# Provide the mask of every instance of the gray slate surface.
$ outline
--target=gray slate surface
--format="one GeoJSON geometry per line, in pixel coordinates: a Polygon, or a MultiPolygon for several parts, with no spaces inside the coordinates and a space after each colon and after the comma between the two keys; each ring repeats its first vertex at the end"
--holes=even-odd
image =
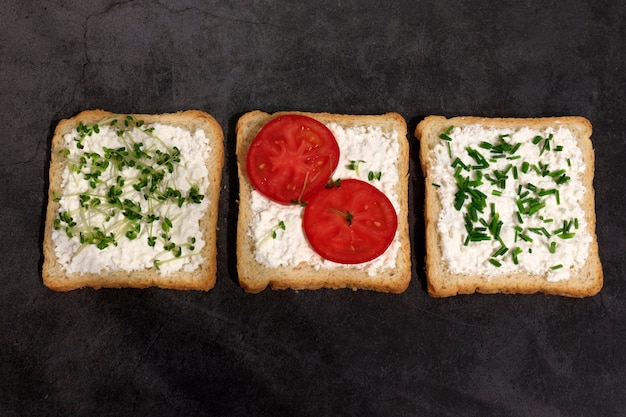
{"type": "Polygon", "coordinates": [[[344,416],[626,416],[625,202],[623,166],[626,147],[623,118],[626,111],[626,3],[618,1],[515,1],[361,2],[348,0],[316,2],[87,1],[5,1],[0,6],[0,138],[3,150],[0,165],[0,416],[78,415],[344,416]],[[428,114],[530,117],[580,114],[592,120],[596,155],[597,230],[606,283],[600,295],[582,300],[548,296],[473,295],[434,300],[425,293],[422,178],[418,158],[418,143],[411,137],[411,236],[413,248],[413,280],[403,295],[324,290],[312,292],[270,291],[248,296],[238,287],[235,266],[237,199],[234,128],[238,116],[251,109],[322,111],[365,114],[397,111],[407,119],[410,131],[428,114]],[[118,112],[154,113],[199,108],[213,114],[224,128],[226,151],[219,224],[219,275],[216,287],[209,293],[157,290],[80,290],[62,294],[49,291],[41,282],[42,248],[50,140],[57,121],[93,107],[118,112]]]}

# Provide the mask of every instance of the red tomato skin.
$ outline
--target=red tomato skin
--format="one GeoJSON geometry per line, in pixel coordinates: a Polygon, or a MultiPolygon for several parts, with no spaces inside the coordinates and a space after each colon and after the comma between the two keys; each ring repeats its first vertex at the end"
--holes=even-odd
{"type": "Polygon", "coordinates": [[[338,163],[340,152],[338,144],[332,133],[324,124],[308,116],[289,114],[272,119],[261,129],[251,144],[246,159],[246,170],[253,187],[272,201],[285,205],[307,201],[309,197],[327,184],[338,163]]]}
{"type": "Polygon", "coordinates": [[[358,264],[372,260],[383,254],[392,242],[397,228],[397,215],[391,202],[383,193],[370,184],[359,179],[342,180],[340,186],[321,190],[310,198],[303,214],[303,231],[312,248],[325,259],[342,264],[358,264]]]}

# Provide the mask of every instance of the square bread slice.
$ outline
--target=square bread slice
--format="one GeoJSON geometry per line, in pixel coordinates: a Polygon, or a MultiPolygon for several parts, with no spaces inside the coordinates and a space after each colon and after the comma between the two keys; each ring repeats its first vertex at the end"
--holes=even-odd
{"type": "Polygon", "coordinates": [[[407,288],[411,277],[410,246],[408,227],[408,147],[406,121],[396,113],[380,115],[343,115],[324,113],[285,112],[270,114],[258,110],[243,114],[236,126],[237,143],[236,148],[240,189],[237,246],[237,266],[239,283],[247,293],[258,293],[268,286],[274,289],[301,289],[338,288],[364,289],[384,292],[401,293],[407,288]],[[384,192],[394,203],[398,220],[398,226],[394,240],[385,253],[372,261],[355,265],[337,264],[327,261],[312,250],[302,231],[302,209],[299,205],[283,206],[272,202],[256,191],[251,184],[246,171],[246,157],[251,143],[261,128],[272,119],[288,113],[302,114],[322,122],[332,131],[339,145],[341,156],[333,179],[359,178],[367,181],[369,169],[382,172],[381,181],[369,181],[373,186],[385,188],[384,192]],[[362,160],[361,171],[348,169],[349,161],[362,160]],[[358,145],[347,151],[344,146],[350,141],[358,145]],[[281,230],[274,229],[279,222],[285,225],[281,230]],[[273,233],[277,238],[267,237],[273,233]]]}
{"type": "Polygon", "coordinates": [[[139,114],[116,114],[100,110],[88,110],[58,123],[52,140],[48,200],[44,242],[43,283],[55,291],[67,291],[83,287],[142,288],[153,286],[174,289],[210,290],[216,279],[216,233],[220,184],[224,157],[222,128],[210,114],[196,110],[157,115],[139,114]]]}
{"type": "Polygon", "coordinates": [[[414,133],[420,144],[420,160],[425,179],[426,274],[428,291],[432,296],[439,297],[475,293],[543,293],[574,297],[591,296],[599,292],[604,282],[595,229],[596,222],[593,181],[594,173],[594,153],[590,139],[592,128],[588,120],[582,117],[522,118],[497,118],[429,116],[418,124],[414,133]]]}

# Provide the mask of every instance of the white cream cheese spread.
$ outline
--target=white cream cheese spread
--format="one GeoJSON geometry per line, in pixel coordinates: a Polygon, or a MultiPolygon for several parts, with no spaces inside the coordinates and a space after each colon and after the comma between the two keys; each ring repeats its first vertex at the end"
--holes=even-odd
{"type": "Polygon", "coordinates": [[[119,270],[129,271],[155,267],[162,274],[195,269],[204,261],[199,253],[205,244],[198,224],[210,203],[204,195],[208,185],[208,171],[205,164],[210,152],[209,142],[202,129],[191,132],[179,127],[161,124],[144,125],[132,119],[130,126],[124,127],[124,120],[107,120],[95,128],[82,126],[64,136],[66,165],[62,174],[62,195],[58,197],[59,213],[52,235],[56,257],[67,273],[96,273],[119,270]]]}
{"type": "MultiPolygon", "coordinates": [[[[356,267],[374,275],[378,270],[395,267],[396,258],[400,245],[397,231],[392,243],[382,255],[371,261],[356,265],[345,265],[325,260],[310,247],[302,228],[302,207],[297,205],[289,206],[274,203],[253,189],[251,199],[252,218],[249,228],[249,234],[254,238],[256,261],[268,267],[293,266],[303,263],[310,265],[317,269],[328,268],[356,267]],[[279,227],[281,221],[285,228],[279,227]]],[[[395,186],[400,180],[397,166],[389,161],[396,161],[400,151],[398,133],[394,131],[387,131],[375,126],[365,126],[343,127],[335,123],[326,124],[335,137],[340,149],[340,159],[332,179],[360,179],[368,182],[380,190],[387,196],[398,213],[400,208],[395,186]]]]}
{"type": "Polygon", "coordinates": [[[565,128],[538,130],[523,128],[518,130],[486,128],[479,125],[450,128],[433,150],[432,186],[436,188],[441,205],[437,225],[442,251],[442,261],[452,273],[492,276],[515,273],[546,275],[548,281],[565,280],[585,263],[592,238],[588,231],[582,204],[586,190],[582,182],[585,167],[582,153],[571,131],[565,128]]]}

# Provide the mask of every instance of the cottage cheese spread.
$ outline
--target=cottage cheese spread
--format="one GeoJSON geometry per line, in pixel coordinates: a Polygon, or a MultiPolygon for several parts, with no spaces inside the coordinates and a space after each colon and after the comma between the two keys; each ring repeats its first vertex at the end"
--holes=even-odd
{"type": "Polygon", "coordinates": [[[76,224],[68,235],[64,227],[56,228],[52,233],[57,258],[67,273],[100,273],[105,271],[122,270],[129,271],[158,267],[160,273],[166,274],[178,271],[193,271],[204,261],[198,253],[205,245],[198,223],[211,202],[205,197],[198,203],[184,201],[180,207],[177,198],[159,199],[152,196],[146,201],[145,189],[138,191],[132,185],[137,183],[141,173],[137,167],[124,166],[120,171],[112,161],[100,175],[94,188],[85,177],[88,167],[83,167],[79,173],[72,169],[82,157],[95,153],[105,155],[105,148],[133,150],[133,143],[143,143],[142,149],[153,157],[146,161],[154,161],[156,149],[164,153],[170,152],[176,147],[180,152],[179,156],[180,162],[172,164],[173,171],[169,173],[165,166],[153,166],[165,173],[158,185],[157,194],[164,192],[168,188],[179,191],[183,198],[188,195],[193,187],[197,188],[199,194],[204,195],[208,185],[208,171],[205,164],[210,152],[209,142],[202,129],[192,132],[175,126],[155,124],[129,128],[122,137],[116,127],[102,123],[99,132],[84,136],[79,145],[79,134],[76,130],[64,136],[65,145],[69,152],[62,176],[63,195],[59,199],[59,213],[68,213],[76,224]],[[140,222],[140,229],[135,238],[130,239],[125,236],[131,224],[124,215],[122,209],[115,207],[107,201],[109,191],[113,185],[118,185],[121,192],[118,198],[122,201],[128,200],[140,205],[143,218],[140,222]],[[96,226],[107,235],[113,234],[117,243],[100,250],[95,244],[81,244],[80,237],[81,231],[86,232],[96,226]],[[97,198],[100,204],[91,208],[81,207],[81,196],[88,196],[87,206],[97,198]],[[146,222],[146,213],[150,213],[156,221],[146,222]],[[165,217],[171,221],[171,228],[163,225],[165,217]],[[152,247],[147,242],[151,235],[155,243],[152,247]],[[165,250],[167,244],[174,245],[174,249],[165,250]]]}
{"type": "MultiPolygon", "coordinates": [[[[448,134],[452,141],[442,140],[433,149],[432,180],[442,206],[437,223],[442,249],[442,260],[452,273],[492,276],[514,273],[547,274],[547,281],[567,280],[571,273],[584,265],[588,255],[588,248],[592,238],[588,231],[582,204],[585,192],[581,177],[585,170],[582,153],[571,131],[563,128],[541,131],[525,128],[519,130],[486,128],[478,125],[456,127],[448,134]],[[486,209],[477,215],[489,223],[492,204],[502,223],[500,241],[492,237],[488,240],[467,242],[468,231],[465,227],[467,209],[455,210],[455,195],[459,189],[455,172],[461,165],[452,166],[457,157],[467,166],[475,166],[476,162],[467,151],[468,147],[479,151],[488,161],[489,167],[482,170],[482,184],[474,187],[487,197],[486,209]],[[496,159],[484,141],[495,147],[502,143],[501,134],[509,145],[520,144],[516,152],[496,159]],[[522,199],[532,197],[545,206],[531,214],[519,214],[518,200],[522,199]],[[494,179],[496,170],[500,173],[507,172],[505,188],[493,184],[486,176],[494,179]],[[506,253],[493,256],[502,246],[502,242],[509,249],[506,253]],[[562,174],[570,178],[563,183],[556,184],[562,174]],[[565,222],[570,233],[566,236],[561,232],[565,222]],[[552,191],[540,193],[541,190],[558,190],[558,195],[552,191]],[[544,141],[551,136],[548,145],[544,141]]],[[[475,179],[475,171],[461,168],[461,175],[475,179]]]]}
{"type": "MultiPolygon", "coordinates": [[[[310,265],[317,269],[328,268],[357,267],[373,275],[380,269],[395,267],[396,258],[400,245],[397,231],[393,241],[384,254],[373,260],[362,264],[348,266],[323,259],[308,244],[302,228],[302,208],[298,206],[287,206],[274,203],[253,189],[251,197],[252,218],[249,231],[255,242],[256,261],[268,267],[293,266],[303,263],[310,265]],[[284,230],[276,226],[282,221],[285,225],[284,230]]],[[[380,127],[368,126],[358,126],[345,128],[335,123],[330,123],[326,126],[332,131],[340,148],[340,159],[332,179],[348,179],[353,178],[367,181],[380,190],[388,197],[395,209],[399,212],[399,200],[395,188],[400,179],[397,167],[389,162],[398,160],[399,150],[398,132],[383,131],[380,127]],[[382,173],[379,179],[368,180],[369,171],[382,173]],[[351,161],[359,161],[357,170],[349,168],[351,161]]]]}

